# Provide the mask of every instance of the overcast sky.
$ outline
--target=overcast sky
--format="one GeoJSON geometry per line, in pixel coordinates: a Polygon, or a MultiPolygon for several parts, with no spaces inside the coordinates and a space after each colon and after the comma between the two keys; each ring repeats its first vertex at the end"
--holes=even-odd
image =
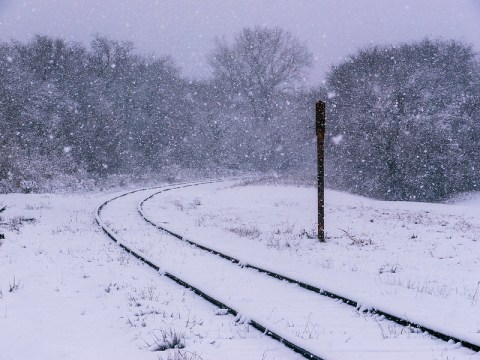
{"type": "Polygon", "coordinates": [[[454,38],[473,44],[476,51],[480,52],[480,0],[156,0],[0,0],[0,40],[16,39],[25,40],[38,33],[60,36],[67,39],[88,43],[94,33],[105,34],[115,39],[133,41],[140,52],[171,55],[187,76],[204,77],[210,75],[205,55],[211,50],[214,37],[224,35],[229,38],[243,27],[256,25],[279,26],[290,31],[306,43],[315,56],[315,66],[311,74],[312,83],[321,81],[330,66],[359,48],[372,43],[393,43],[422,39],[428,36],[435,38],[454,38]]]}

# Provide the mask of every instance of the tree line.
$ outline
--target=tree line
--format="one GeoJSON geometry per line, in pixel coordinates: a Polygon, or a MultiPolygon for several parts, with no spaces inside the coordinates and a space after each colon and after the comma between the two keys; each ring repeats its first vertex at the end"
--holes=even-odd
{"type": "Polygon", "coordinates": [[[390,46],[374,46],[360,51],[332,69],[327,78],[327,87],[329,92],[330,130],[329,152],[330,182],[341,189],[382,199],[433,201],[442,200],[456,193],[480,190],[480,68],[478,59],[470,46],[456,41],[437,41],[425,40],[420,42],[390,46]]]}
{"type": "Polygon", "coordinates": [[[250,171],[304,174],[314,179],[316,162],[314,122],[314,102],[320,99],[327,101],[326,180],[330,187],[384,199],[439,200],[455,192],[475,190],[478,182],[479,154],[480,87],[478,59],[469,45],[454,41],[425,41],[393,46],[375,46],[362,49],[330,70],[324,83],[314,87],[306,85],[313,58],[307,47],[290,33],[279,28],[244,28],[231,42],[218,38],[208,58],[213,75],[204,81],[185,78],[170,57],[147,56],[136,53],[132,43],[113,40],[103,36],[95,36],[89,46],[41,35],[25,43],[14,41],[0,43],[0,191],[39,191],[58,183],[70,184],[117,175],[132,177],[146,173],[159,174],[173,168],[250,171]]]}

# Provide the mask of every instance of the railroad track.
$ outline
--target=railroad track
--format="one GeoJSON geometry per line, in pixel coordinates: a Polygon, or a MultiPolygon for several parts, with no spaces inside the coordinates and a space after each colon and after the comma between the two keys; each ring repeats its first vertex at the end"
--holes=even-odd
{"type": "MultiPolygon", "coordinates": [[[[140,202],[137,209],[142,218],[148,223],[158,229],[169,234],[179,240],[199,249],[219,257],[229,262],[240,265],[245,268],[254,270],[277,280],[284,281],[298,286],[313,293],[338,301],[354,307],[361,311],[369,312],[380,316],[402,326],[407,326],[429,334],[434,337],[446,341],[453,341],[460,344],[466,348],[478,352],[480,351],[480,346],[471,342],[450,335],[397,316],[381,310],[377,308],[370,308],[366,310],[359,309],[359,302],[334,293],[278,273],[253,265],[243,262],[236,258],[188,239],[172,230],[153,222],[145,213],[142,206],[149,200],[158,195],[167,191],[210,183],[216,182],[216,180],[207,181],[194,183],[180,184],[168,187],[163,187],[140,202]]],[[[134,251],[129,247],[121,242],[115,234],[101,221],[100,214],[105,205],[121,197],[129,195],[136,192],[157,189],[155,188],[148,188],[131,191],[111,199],[100,206],[97,212],[97,222],[109,237],[130,254],[154,269],[158,271],[160,268],[153,262],[134,251]]],[[[323,359],[321,357],[287,339],[273,331],[256,320],[250,320],[251,326],[274,339],[279,341],[296,352],[309,359],[323,359]]],[[[229,314],[237,316],[238,312],[232,307],[206,293],[197,287],[192,285],[173,274],[166,272],[165,276],[178,284],[195,292],[195,293],[219,308],[226,309],[229,314]]]]}
{"type": "MultiPolygon", "coordinates": [[[[102,229],[108,237],[124,250],[137,259],[156,271],[160,272],[160,267],[144,256],[135,251],[125,244],[115,235],[114,231],[105,224],[101,218],[101,213],[106,205],[118,199],[137,192],[155,189],[156,187],[149,187],[130,191],[108,200],[101,204],[97,210],[95,218],[97,223],[102,229]]],[[[308,359],[315,360],[325,360],[325,359],[309,351],[271,330],[254,319],[249,319],[248,322],[253,328],[265,335],[281,343],[295,352],[308,359]]],[[[163,272],[162,275],[168,278],[177,284],[193,292],[205,300],[216,306],[220,309],[235,317],[239,316],[239,312],[232,307],[208,294],[197,287],[190,284],[179,277],[169,272],[163,272]]],[[[216,182],[219,180],[212,180],[195,183],[179,184],[162,191],[177,189],[216,182]]]]}

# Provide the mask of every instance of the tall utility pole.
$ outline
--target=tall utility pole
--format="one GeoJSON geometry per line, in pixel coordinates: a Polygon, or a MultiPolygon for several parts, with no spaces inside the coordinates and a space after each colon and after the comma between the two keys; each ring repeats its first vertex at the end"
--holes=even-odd
{"type": "Polygon", "coordinates": [[[325,242],[324,219],[324,148],[325,126],[325,103],[319,100],[316,104],[316,124],[317,146],[317,164],[318,162],[317,171],[318,193],[318,238],[320,242],[325,242]]]}

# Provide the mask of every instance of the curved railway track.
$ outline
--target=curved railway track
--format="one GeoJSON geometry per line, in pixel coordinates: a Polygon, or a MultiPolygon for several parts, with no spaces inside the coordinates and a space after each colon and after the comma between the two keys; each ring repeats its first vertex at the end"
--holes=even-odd
{"type": "MultiPolygon", "coordinates": [[[[144,204],[149,200],[162,193],[177,189],[216,182],[220,180],[210,180],[201,182],[179,184],[167,187],[153,187],[134,190],[115,197],[102,204],[97,211],[96,221],[106,234],[122,248],[135,257],[157,271],[161,270],[159,266],[121,242],[111,229],[103,223],[100,217],[103,208],[109,203],[117,199],[137,192],[158,189],[159,190],[142,200],[138,205],[137,210],[141,217],[148,223],[159,230],[165,232],[179,240],[199,249],[219,257],[229,262],[240,265],[244,268],[251,269],[275,279],[293,284],[314,293],[346,304],[359,309],[359,303],[352,299],[324,290],[319,287],[295,279],[243,261],[217,250],[203,245],[188,239],[172,230],[153,222],[145,213],[143,209],[144,204]]],[[[399,325],[417,329],[441,340],[459,343],[464,347],[480,353],[480,345],[459,338],[389,313],[378,308],[370,308],[362,311],[378,315],[399,325]]],[[[322,358],[269,329],[255,320],[248,321],[252,327],[280,342],[294,351],[308,359],[322,359],[322,358]]],[[[191,290],[201,297],[218,307],[226,310],[230,315],[238,316],[238,311],[171,273],[163,272],[165,276],[180,285],[191,290]]]]}
{"type": "MultiPolygon", "coordinates": [[[[156,187],[149,187],[130,191],[108,200],[101,204],[97,210],[95,218],[97,223],[111,240],[115,242],[124,250],[137,259],[156,271],[160,271],[160,267],[125,244],[115,235],[114,231],[105,224],[101,219],[101,213],[106,205],[118,199],[137,192],[155,189],[156,187]]],[[[295,352],[308,359],[315,360],[325,360],[325,359],[309,351],[271,330],[254,319],[249,319],[248,323],[254,328],[265,335],[281,343],[295,352]]],[[[162,272],[162,275],[168,278],[179,285],[187,289],[192,291],[200,297],[235,317],[239,316],[239,312],[232,307],[226,304],[185,281],[179,277],[169,272],[162,272]]],[[[173,187],[162,190],[163,191],[176,189],[216,182],[217,180],[211,180],[202,182],[195,183],[179,184],[173,187]]]]}

